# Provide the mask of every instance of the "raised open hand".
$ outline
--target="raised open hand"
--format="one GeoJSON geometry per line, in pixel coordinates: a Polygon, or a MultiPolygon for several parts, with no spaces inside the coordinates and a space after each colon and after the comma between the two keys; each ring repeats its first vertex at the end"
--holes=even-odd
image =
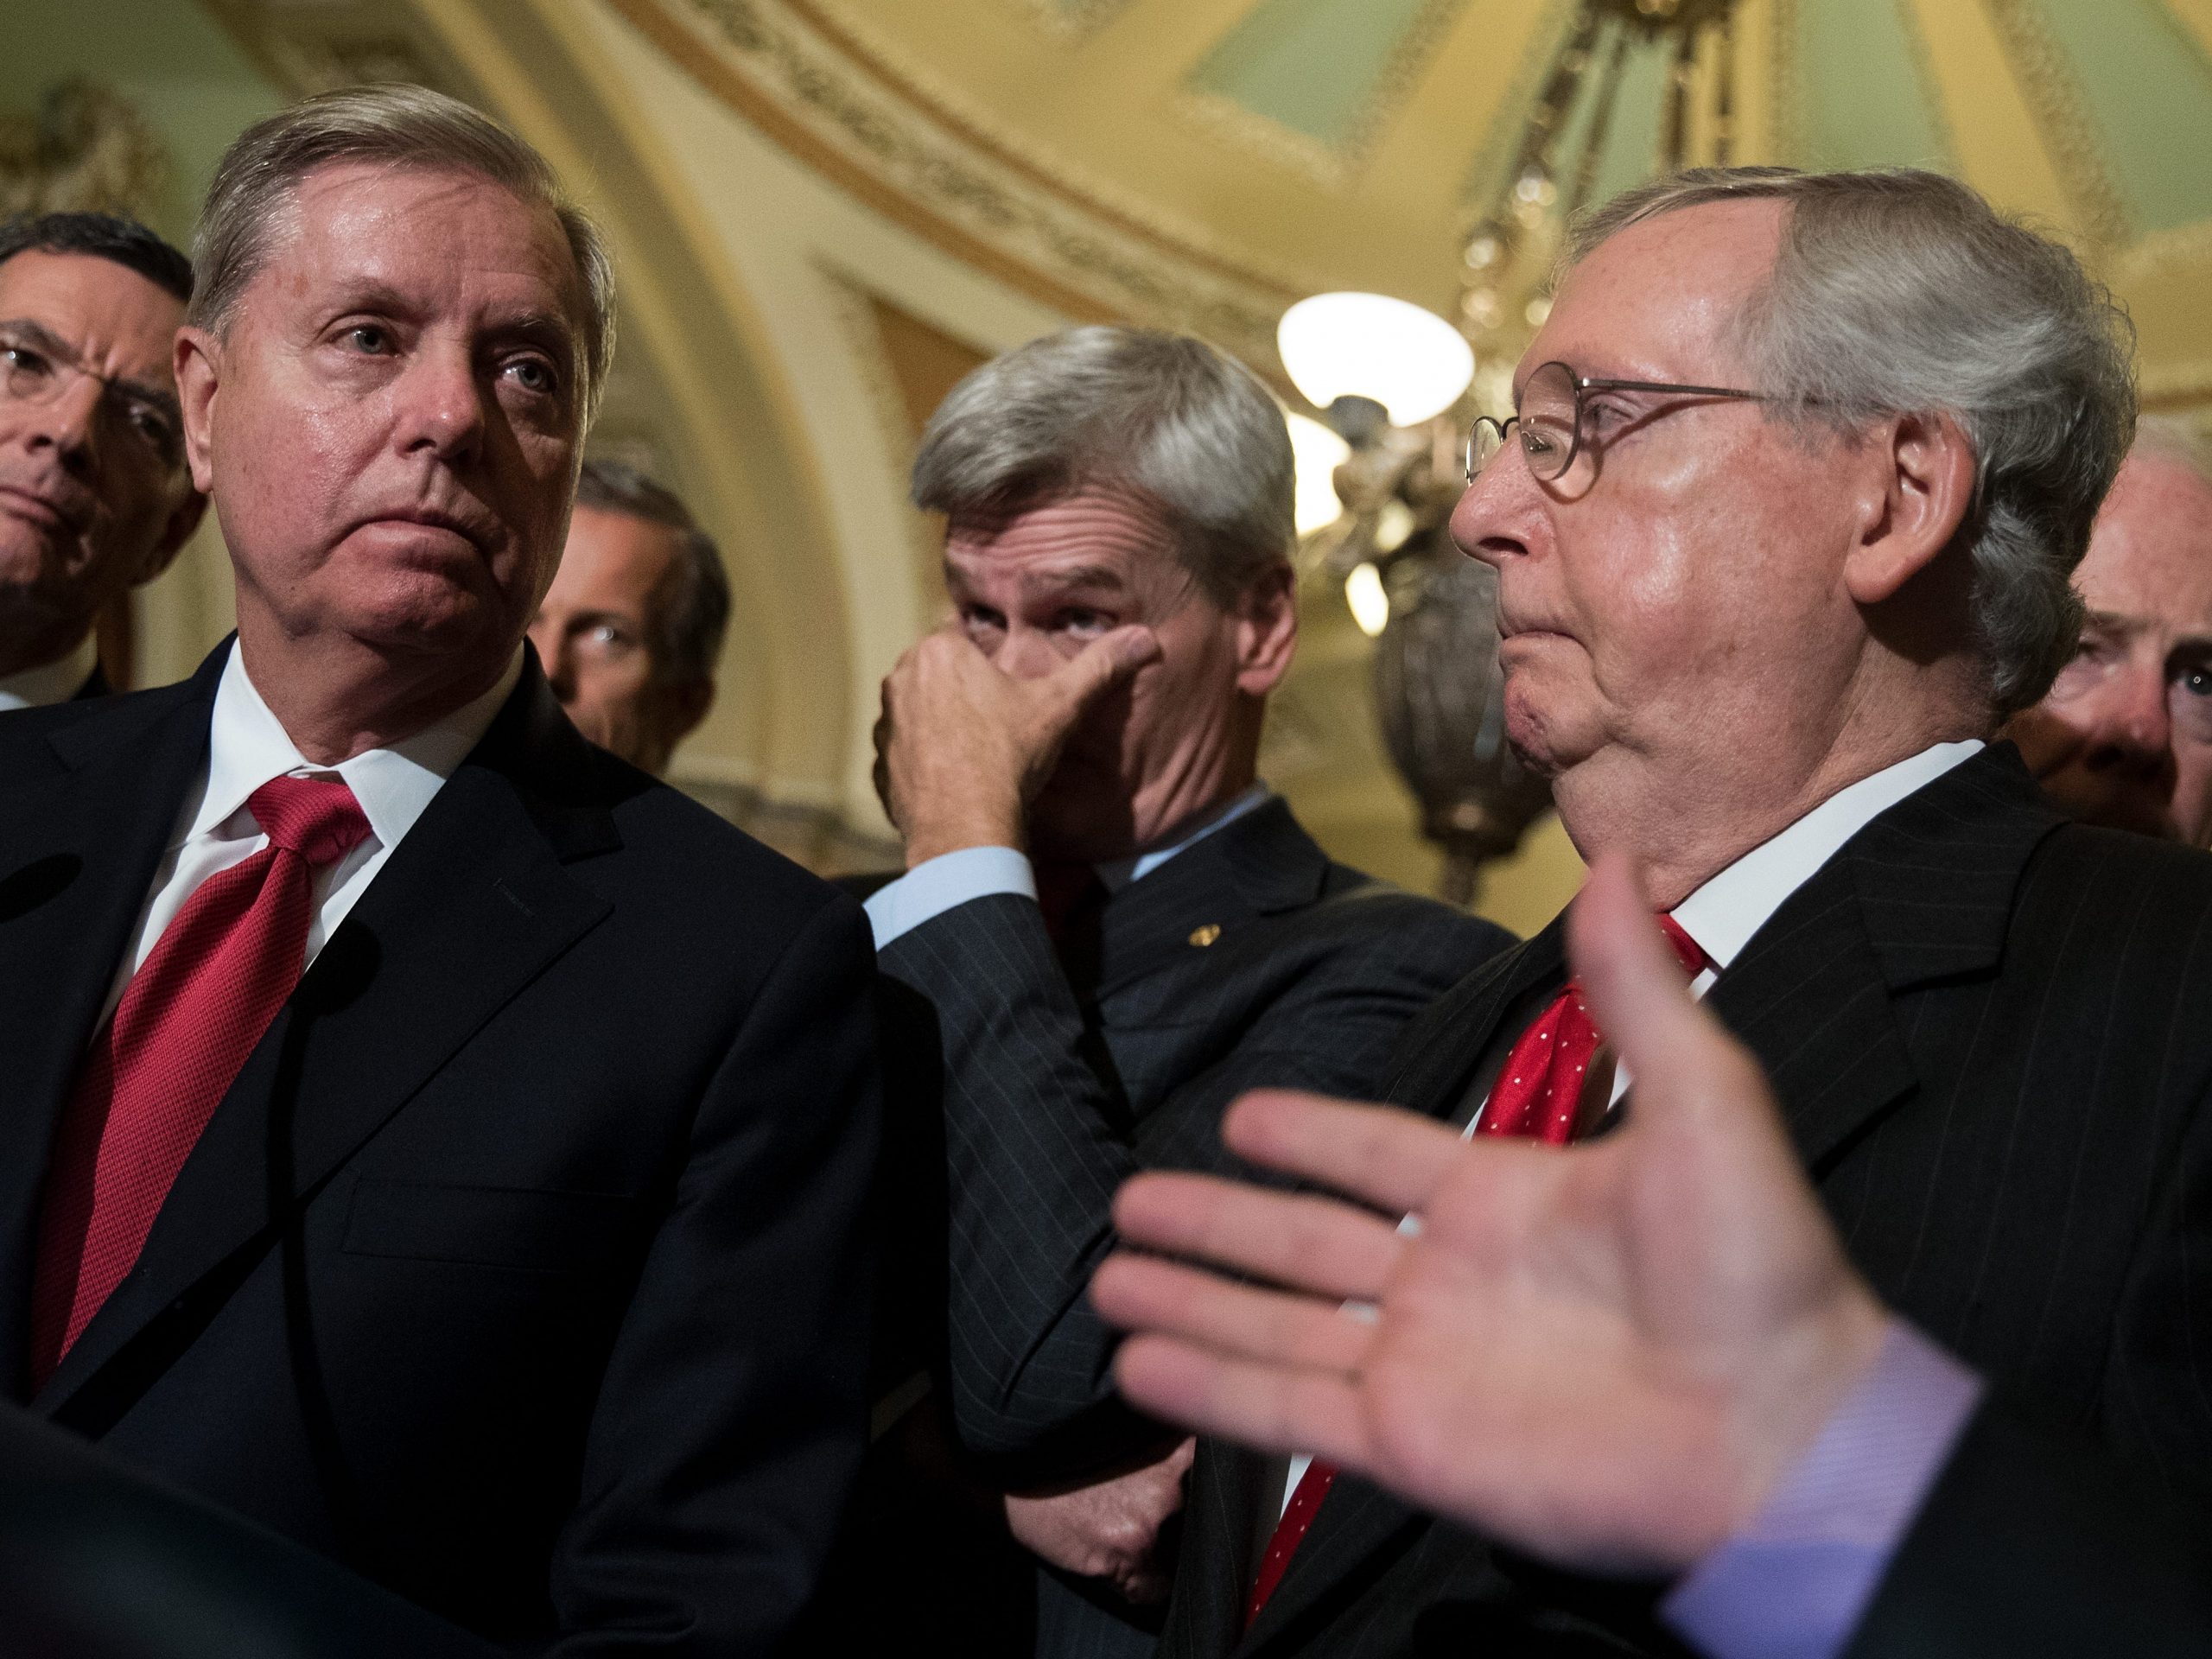
{"type": "Polygon", "coordinates": [[[1883,1309],[1852,1269],[1796,1160],[1756,1062],[1688,997],[1624,862],[1600,861],[1570,918],[1570,948],[1598,1020],[1637,1080],[1628,1119],[1615,1133],[1567,1149],[1487,1137],[1465,1142],[1449,1128],[1398,1111],[1277,1091],[1244,1096],[1225,1121],[1225,1140],[1245,1158],[1337,1188],[1376,1208],[1184,1175],[1141,1175],[1122,1189],[1115,1216],[1127,1243],[1217,1263],[1268,1286],[1123,1251],[1101,1267],[1092,1294],[1106,1317],[1135,1331],[1116,1362],[1128,1398],[1160,1416],[1278,1452],[1308,1451],[1558,1563],[1605,1572],[1670,1572],[1687,1567],[1746,1519],[1878,1354],[1883,1309]]]}
{"type": "Polygon", "coordinates": [[[1158,655],[1158,640],[1148,627],[1119,627],[1095,639],[1048,675],[1021,679],[998,670],[954,622],[927,635],[905,653],[881,684],[881,712],[874,728],[876,789],[887,814],[905,836],[908,868],[947,852],[982,844],[1025,848],[1024,815],[1084,713],[1100,696],[1158,655]]]}

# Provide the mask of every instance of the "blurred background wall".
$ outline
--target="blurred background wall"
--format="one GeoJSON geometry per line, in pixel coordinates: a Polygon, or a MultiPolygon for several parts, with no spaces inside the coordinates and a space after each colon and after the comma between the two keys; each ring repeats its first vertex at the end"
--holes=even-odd
{"type": "MultiPolygon", "coordinates": [[[[647,465],[690,499],[727,550],[736,603],[715,715],[677,755],[675,781],[785,849],[826,870],[887,861],[894,849],[868,783],[877,680],[940,607],[934,528],[904,504],[904,476],[919,428],[950,384],[986,356],[1068,322],[1118,318],[1197,331],[1243,356],[1300,416],[1319,416],[1276,354],[1276,321],[1300,297],[1344,289],[1397,296],[1448,320],[1472,349],[1473,378],[1435,431],[1498,402],[1513,360],[1543,313],[1542,275],[1564,214],[1670,163],[1717,161],[1939,167],[2066,237],[2129,305],[2140,332],[2145,405],[2195,414],[2212,391],[2212,0],[16,0],[0,63],[0,207],[102,205],[136,211],[181,243],[217,155],[240,127],[301,92],[361,79],[420,80],[480,104],[538,146],[608,226],[620,265],[621,350],[594,447],[647,465]]],[[[1297,668],[1277,699],[1262,769],[1336,855],[1420,888],[1439,883],[1442,855],[1378,732],[1374,661],[1389,606],[1418,603],[1414,569],[1448,468],[1399,470],[1342,515],[1326,480],[1344,444],[1306,426],[1305,627],[1297,668]]],[[[175,569],[102,632],[139,685],[184,675],[231,623],[219,527],[212,522],[175,569]]],[[[1580,866],[1548,817],[1483,872],[1473,902],[1517,931],[1537,928],[1575,888],[1580,866]]],[[[1479,653],[1432,640],[1414,677],[1484,676],[1479,653]]],[[[1399,661],[1385,696],[1410,696],[1399,661]]]]}

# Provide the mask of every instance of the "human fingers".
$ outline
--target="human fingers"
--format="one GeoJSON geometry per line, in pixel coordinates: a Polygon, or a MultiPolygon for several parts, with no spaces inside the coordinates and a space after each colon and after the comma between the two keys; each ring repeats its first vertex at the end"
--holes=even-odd
{"type": "Polygon", "coordinates": [[[1633,866],[1624,855],[1607,854],[1597,860],[1570,913],[1567,925],[1570,956],[1599,1027],[1637,1082],[1637,1110],[1646,1124],[1661,1116],[1721,1116],[1772,1136],[1779,1136],[1778,1117],[1770,1090],[1750,1055],[1687,992],[1677,962],[1652,920],[1633,866]]]}
{"type": "Polygon", "coordinates": [[[1457,1131],[1425,1117],[1393,1109],[1287,1090],[1255,1090],[1233,1103],[1224,1120],[1224,1142],[1240,1155],[1259,1165],[1313,1179],[1394,1214],[1421,1211],[1465,1147],[1457,1131]]]}
{"type": "Polygon", "coordinates": [[[1219,1435],[1271,1453],[1310,1452],[1334,1463],[1364,1470],[1373,1465],[1357,1382],[1338,1373],[1304,1370],[1222,1355],[1199,1344],[1170,1336],[1139,1333],[1122,1343],[1114,1362],[1116,1381],[1127,1399],[1150,1414],[1202,1433],[1219,1435]]]}
{"type": "Polygon", "coordinates": [[[1093,640],[1040,683],[1071,720],[1094,700],[1160,654],[1158,638],[1148,626],[1132,625],[1116,628],[1093,640]]]}
{"type": "Polygon", "coordinates": [[[1350,1372],[1358,1367],[1373,1334],[1372,1319],[1346,1307],[1340,1299],[1324,1300],[1241,1284],[1193,1267],[1119,1251],[1103,1263],[1092,1280],[1091,1298],[1103,1318],[1125,1329],[1180,1336],[1227,1354],[1282,1363],[1350,1372]]]}
{"type": "Polygon", "coordinates": [[[1287,1288],[1336,1298],[1374,1299],[1397,1258],[1402,1242],[1394,1222],[1319,1195],[1283,1193],[1211,1177],[1169,1173],[1140,1174],[1123,1185],[1114,1203],[1114,1219],[1123,1239],[1159,1253],[1201,1259],[1262,1277],[1287,1288]]]}

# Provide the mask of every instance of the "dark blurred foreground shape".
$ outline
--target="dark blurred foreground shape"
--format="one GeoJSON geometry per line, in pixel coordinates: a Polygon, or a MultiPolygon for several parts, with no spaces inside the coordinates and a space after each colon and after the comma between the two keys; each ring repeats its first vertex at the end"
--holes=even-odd
{"type": "Polygon", "coordinates": [[[368,1656],[408,1656],[410,1659],[487,1659],[497,1650],[391,1592],[215,1505],[172,1489],[14,1406],[0,1405],[0,1652],[13,1659],[368,1659],[368,1656]]]}

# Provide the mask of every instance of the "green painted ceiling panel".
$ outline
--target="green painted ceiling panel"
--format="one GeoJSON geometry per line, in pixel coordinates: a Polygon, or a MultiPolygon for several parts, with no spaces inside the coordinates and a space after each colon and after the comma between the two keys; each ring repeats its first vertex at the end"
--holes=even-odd
{"type": "Polygon", "coordinates": [[[1916,165],[1955,171],[1937,116],[1936,90],[1929,83],[1923,49],[1894,0],[1800,0],[1801,36],[1798,46],[1803,155],[1800,163],[1816,168],[1840,168],[1887,165],[1916,165]]]}
{"type": "Polygon", "coordinates": [[[2086,105],[2096,143],[2131,211],[2137,230],[2159,230],[2212,218],[2212,168],[2205,165],[2206,137],[2212,134],[2212,70],[2194,37],[2180,28],[2159,0],[2038,0],[2036,9],[2066,57],[2086,105]]]}
{"type": "MultiPolygon", "coordinates": [[[[1617,98],[1609,124],[1599,140],[1587,203],[1600,203],[1652,176],[1657,160],[1665,89],[1674,50],[1671,41],[1637,39],[1632,31],[1619,30],[1628,36],[1617,98]]],[[[1593,101],[1605,79],[1605,67],[1614,48],[1611,40],[1601,41],[1585,83],[1586,98],[1593,101]]],[[[1592,136],[1586,131],[1580,137],[1585,145],[1592,136]]]]}
{"type": "Polygon", "coordinates": [[[1361,124],[1402,41],[1433,0],[1262,0],[1202,60],[1189,78],[1194,89],[1230,99],[1252,112],[1333,149],[1344,148],[1358,137],[1361,124]]]}
{"type": "Polygon", "coordinates": [[[0,107],[28,114],[54,83],[77,75],[99,81],[128,99],[162,137],[172,162],[171,178],[154,216],[157,231],[180,244],[188,240],[199,201],[223,150],[243,128],[289,102],[249,61],[219,22],[191,0],[69,0],[69,4],[44,6],[36,26],[10,29],[7,51],[0,54],[0,107]]]}

